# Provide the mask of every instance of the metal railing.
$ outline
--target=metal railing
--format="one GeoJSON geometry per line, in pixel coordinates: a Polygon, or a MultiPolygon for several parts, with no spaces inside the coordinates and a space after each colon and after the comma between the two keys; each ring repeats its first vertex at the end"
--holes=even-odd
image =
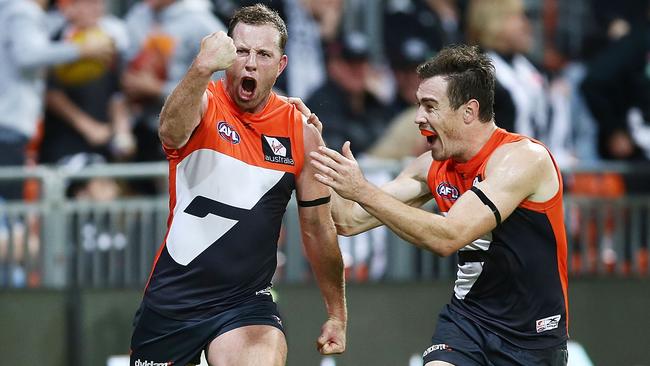
{"type": "MultiPolygon", "coordinates": [[[[87,287],[141,287],[149,275],[153,259],[164,238],[168,213],[168,195],[121,197],[106,203],[68,197],[65,192],[70,184],[100,177],[132,181],[146,179],[166,180],[168,168],[166,162],[147,164],[124,164],[93,166],[74,172],[42,166],[30,169],[0,168],[0,181],[15,180],[37,180],[40,186],[40,198],[31,202],[6,202],[0,205],[0,287],[48,287],[61,288],[71,284],[87,287]]],[[[565,194],[565,209],[567,236],[569,241],[569,270],[572,275],[605,275],[646,276],[648,272],[648,243],[650,239],[650,194],[633,194],[604,197],[576,194],[565,194]]],[[[456,271],[456,257],[441,258],[407,244],[387,229],[380,228],[368,234],[340,239],[349,279],[353,281],[452,279],[456,271]]],[[[279,264],[276,281],[300,282],[311,277],[301,248],[296,204],[292,202],[288,207],[284,222],[286,235],[279,245],[279,264]]],[[[605,170],[623,175],[636,173],[650,174],[650,168],[621,164],[585,166],[565,171],[565,175],[596,173],[605,170]]],[[[378,172],[392,177],[402,168],[402,163],[365,161],[362,166],[369,177],[378,172]]],[[[431,202],[427,209],[433,209],[431,202]]]]}

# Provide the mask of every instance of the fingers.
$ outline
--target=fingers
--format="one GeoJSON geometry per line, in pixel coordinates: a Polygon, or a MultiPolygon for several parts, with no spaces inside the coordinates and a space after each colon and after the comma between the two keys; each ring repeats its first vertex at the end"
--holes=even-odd
{"type": "Polygon", "coordinates": [[[320,353],[324,355],[335,354],[340,354],[344,352],[345,348],[343,344],[339,341],[335,339],[328,339],[324,336],[321,336],[317,341],[317,349],[320,353]]]}
{"type": "Polygon", "coordinates": [[[311,164],[316,170],[320,172],[324,175],[334,179],[340,176],[339,175],[335,168],[327,165],[330,162],[322,162],[317,160],[313,160],[312,159],[311,164]]]}
{"type": "Polygon", "coordinates": [[[351,160],[355,160],[355,159],[351,151],[351,145],[350,141],[346,141],[343,145],[342,150],[343,156],[351,160]]]}
{"type": "Polygon", "coordinates": [[[295,97],[287,97],[286,100],[288,103],[292,104],[304,115],[308,117],[313,113],[311,111],[302,100],[301,98],[295,97]]]}
{"type": "Polygon", "coordinates": [[[319,352],[323,355],[340,354],[344,352],[344,347],[341,345],[333,342],[329,342],[325,344],[319,349],[319,352]]]}
{"type": "Polygon", "coordinates": [[[307,120],[308,123],[316,127],[316,128],[320,134],[322,134],[323,126],[321,122],[315,113],[312,113],[307,120]]]}
{"type": "Polygon", "coordinates": [[[311,157],[314,158],[321,156],[325,156],[338,163],[343,163],[346,159],[346,157],[345,157],[336,151],[328,148],[324,146],[320,146],[318,150],[319,151],[312,151],[310,154],[311,157]]]}

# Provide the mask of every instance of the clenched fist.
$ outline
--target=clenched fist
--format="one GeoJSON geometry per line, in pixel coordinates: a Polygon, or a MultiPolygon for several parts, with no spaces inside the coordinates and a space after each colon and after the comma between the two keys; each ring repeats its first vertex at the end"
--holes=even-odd
{"type": "Polygon", "coordinates": [[[207,69],[211,72],[214,72],[226,69],[232,65],[236,57],[236,49],[232,39],[224,31],[218,31],[203,38],[201,44],[201,48],[196,58],[197,65],[207,69]]]}

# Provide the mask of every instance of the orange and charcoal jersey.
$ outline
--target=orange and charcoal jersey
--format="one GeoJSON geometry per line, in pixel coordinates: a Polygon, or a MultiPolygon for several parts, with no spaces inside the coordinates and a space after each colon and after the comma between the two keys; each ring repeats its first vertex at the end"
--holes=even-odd
{"type": "Polygon", "coordinates": [[[170,211],[166,236],[156,257],[150,278],[145,290],[144,302],[148,306],[165,315],[175,318],[193,319],[207,317],[247,301],[260,294],[267,295],[276,266],[277,245],[282,219],[304,162],[303,129],[302,115],[295,107],[281,100],[273,92],[263,110],[254,114],[239,111],[220,82],[210,82],[207,89],[208,101],[206,112],[186,145],[179,149],[166,149],[169,165],[170,211]]]}
{"type": "MultiPolygon", "coordinates": [[[[567,248],[563,214],[561,174],[555,165],[560,185],[557,195],[545,202],[522,201],[510,216],[490,232],[459,250],[457,276],[450,308],[522,348],[539,349],[558,346],[568,339],[567,259],[567,248]]],[[[486,165],[492,153],[501,145],[528,138],[498,128],[486,144],[475,157],[464,163],[448,160],[432,163],[428,175],[428,185],[442,213],[446,213],[460,196],[484,178],[486,165]]]]}

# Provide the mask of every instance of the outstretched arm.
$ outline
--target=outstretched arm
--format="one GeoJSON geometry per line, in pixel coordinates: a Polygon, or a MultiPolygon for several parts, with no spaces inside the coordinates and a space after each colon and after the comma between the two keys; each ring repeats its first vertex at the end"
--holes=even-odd
{"type": "MultiPolygon", "coordinates": [[[[437,215],[405,204],[371,184],[364,178],[346,142],[342,155],[333,150],[321,147],[318,153],[312,153],[314,167],[318,170],[316,179],[336,190],[341,196],[357,202],[367,211],[389,227],[404,240],[442,256],[449,255],[495,228],[497,224],[495,216],[474,192],[466,192],[456,201],[446,216],[437,215]]],[[[496,206],[504,221],[524,199],[533,198],[543,201],[553,196],[559,187],[559,181],[549,154],[543,147],[528,141],[522,141],[503,146],[493,154],[486,168],[486,179],[476,185],[496,206]]]]}
{"type": "MultiPolygon", "coordinates": [[[[432,161],[431,153],[426,152],[412,162],[393,180],[383,185],[381,189],[401,202],[413,207],[420,207],[432,198],[427,185],[427,173],[432,161]]],[[[380,221],[370,214],[356,202],[341,197],[336,191],[332,191],[331,206],[331,212],[338,234],[346,236],[352,236],[382,225],[380,221]]],[[[289,103],[294,105],[305,117],[307,123],[314,126],[321,135],[324,126],[319,118],[310,110],[300,98],[292,97],[281,97],[289,103]]]]}
{"type": "Polygon", "coordinates": [[[304,125],[305,152],[306,156],[304,167],[297,182],[297,198],[299,202],[299,217],[302,233],[302,239],[306,254],[322,293],[328,315],[328,319],[322,327],[320,336],[317,341],[318,350],[323,354],[341,353],[345,350],[346,342],[346,334],[347,314],[345,298],[344,271],[343,263],[337,240],[335,228],[330,213],[330,204],[318,199],[330,196],[330,191],[328,187],[317,182],[314,178],[314,171],[309,162],[309,152],[314,150],[323,143],[317,130],[312,125],[304,125]]]}
{"type": "Polygon", "coordinates": [[[205,90],[213,73],[228,68],[235,61],[236,51],[232,39],[225,34],[222,30],[211,34],[202,39],[200,51],[184,77],[167,99],[163,107],[160,117],[159,135],[162,142],[167,147],[176,149],[185,145],[193,132],[200,122],[206,107],[207,99],[205,90]]]}

